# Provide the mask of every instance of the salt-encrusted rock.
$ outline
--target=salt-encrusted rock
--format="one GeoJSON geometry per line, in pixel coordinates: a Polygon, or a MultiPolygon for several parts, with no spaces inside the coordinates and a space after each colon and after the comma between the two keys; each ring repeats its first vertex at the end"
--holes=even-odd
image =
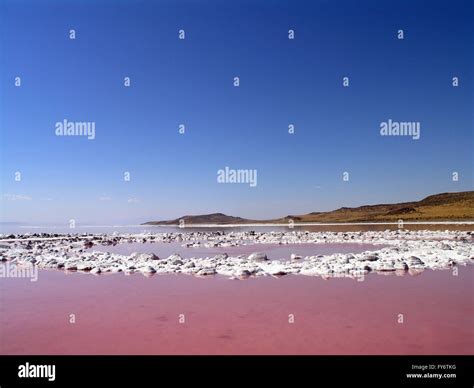
{"type": "Polygon", "coordinates": [[[406,262],[396,262],[394,266],[396,270],[400,270],[407,271],[409,268],[406,262]]]}
{"type": "Polygon", "coordinates": [[[172,254],[174,255],[170,255],[166,260],[167,262],[171,263],[176,260],[178,260],[183,261],[182,257],[178,254],[172,254]]]}
{"type": "Polygon", "coordinates": [[[377,271],[383,271],[381,272],[388,271],[395,271],[396,269],[393,263],[389,262],[380,262],[380,263],[377,269],[379,270],[377,271]]]}
{"type": "Polygon", "coordinates": [[[221,253],[223,254],[219,254],[215,256],[214,255],[214,259],[219,260],[226,260],[228,257],[227,253],[221,253]]]}
{"type": "Polygon", "coordinates": [[[158,256],[157,256],[153,253],[144,253],[137,256],[137,259],[141,261],[145,261],[160,260],[158,256]]]}
{"type": "Polygon", "coordinates": [[[77,269],[77,265],[74,263],[66,263],[64,267],[65,270],[74,271],[78,270],[77,269]]]}
{"type": "Polygon", "coordinates": [[[141,272],[146,273],[156,273],[157,271],[151,266],[145,266],[145,267],[140,268],[141,272]]]}
{"type": "Polygon", "coordinates": [[[266,254],[261,252],[254,252],[248,256],[248,260],[251,261],[256,262],[260,262],[267,261],[268,259],[266,254]]]}
{"type": "Polygon", "coordinates": [[[424,262],[419,258],[415,256],[410,256],[407,263],[410,268],[424,268],[424,262]]]}
{"type": "Polygon", "coordinates": [[[94,267],[96,268],[92,268],[90,272],[92,274],[100,274],[102,272],[100,268],[101,267],[94,267]]]}
{"type": "Polygon", "coordinates": [[[290,257],[292,261],[293,260],[301,260],[302,258],[302,256],[295,254],[292,253],[290,257]]]}
{"type": "MultiPolygon", "coordinates": [[[[371,270],[381,270],[381,273],[391,273],[393,268],[403,274],[408,266],[408,274],[418,274],[426,268],[433,269],[449,268],[455,265],[473,264],[474,256],[473,233],[460,231],[412,231],[398,230],[392,231],[346,232],[342,233],[297,231],[287,232],[259,232],[251,231],[223,233],[218,232],[162,233],[151,234],[75,235],[42,234],[12,236],[14,241],[8,241],[8,249],[0,250],[0,260],[5,260],[17,265],[33,264],[40,268],[66,268],[74,270],[74,266],[81,270],[99,267],[105,272],[117,272],[121,270],[131,274],[135,270],[146,271],[146,267],[151,264],[156,271],[162,273],[215,273],[235,278],[240,273],[244,277],[248,275],[244,270],[256,276],[264,276],[276,274],[280,271],[288,274],[317,275],[327,278],[349,276],[371,270]],[[374,252],[367,252],[347,255],[338,253],[326,255],[308,256],[301,260],[295,259],[296,254],[288,261],[277,262],[268,260],[264,253],[255,253],[247,257],[243,255],[229,257],[225,254],[209,257],[184,260],[178,255],[173,255],[164,260],[160,260],[153,254],[134,253],[128,256],[89,250],[84,247],[84,240],[91,241],[96,245],[115,245],[119,243],[132,243],[153,241],[166,243],[177,242],[180,238],[186,243],[182,246],[196,246],[200,240],[207,247],[238,246],[256,244],[278,244],[282,245],[307,243],[320,244],[352,242],[389,245],[374,252]],[[31,238],[41,238],[41,244],[31,238]]],[[[8,237],[0,234],[0,241],[8,237]]]]}
{"type": "Polygon", "coordinates": [[[355,259],[355,258],[352,254],[348,254],[343,257],[342,261],[344,264],[348,264],[350,261],[355,259]]]}
{"type": "Polygon", "coordinates": [[[242,279],[250,277],[251,275],[250,271],[246,270],[243,270],[241,271],[236,275],[240,278],[244,278],[242,279]]]}
{"type": "Polygon", "coordinates": [[[87,271],[85,272],[92,270],[92,266],[89,264],[82,263],[77,265],[77,270],[82,271],[87,271]]]}
{"type": "Polygon", "coordinates": [[[204,276],[215,275],[217,272],[215,268],[201,268],[196,274],[200,276],[204,276]]]}

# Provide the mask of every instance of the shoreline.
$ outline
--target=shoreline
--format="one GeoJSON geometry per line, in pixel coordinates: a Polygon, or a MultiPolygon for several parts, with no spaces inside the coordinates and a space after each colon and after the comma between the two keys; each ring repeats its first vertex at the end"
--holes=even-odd
{"type": "Polygon", "coordinates": [[[272,232],[209,232],[118,234],[102,234],[85,236],[68,234],[40,240],[28,238],[0,239],[0,260],[16,265],[72,271],[79,271],[94,274],[123,272],[127,274],[139,272],[147,276],[157,273],[189,274],[199,276],[223,275],[233,279],[245,279],[251,277],[296,275],[334,277],[361,277],[373,272],[417,272],[426,269],[454,268],[459,265],[474,264],[474,232],[454,231],[432,231],[386,230],[361,232],[304,232],[300,231],[272,232]],[[179,244],[184,248],[218,248],[234,250],[240,247],[252,248],[252,253],[228,255],[225,251],[212,256],[184,258],[175,252],[163,259],[153,253],[133,253],[126,255],[92,249],[96,246],[153,242],[157,245],[171,243],[179,244]],[[281,260],[268,260],[264,245],[297,246],[305,244],[330,246],[345,243],[369,244],[375,248],[357,253],[335,253],[320,255],[307,255],[291,254],[281,260]],[[384,246],[378,249],[377,245],[384,246]]]}
{"type": "MultiPolygon", "coordinates": [[[[399,222],[340,222],[328,223],[306,222],[301,223],[293,222],[289,222],[285,223],[265,223],[219,224],[186,224],[182,225],[178,224],[147,224],[149,223],[140,224],[139,226],[173,227],[182,229],[191,228],[213,228],[228,227],[232,228],[245,227],[289,227],[289,223],[293,227],[316,226],[360,226],[387,225],[399,225],[399,222]]],[[[402,225],[474,225],[474,221],[403,221],[402,225]]]]}

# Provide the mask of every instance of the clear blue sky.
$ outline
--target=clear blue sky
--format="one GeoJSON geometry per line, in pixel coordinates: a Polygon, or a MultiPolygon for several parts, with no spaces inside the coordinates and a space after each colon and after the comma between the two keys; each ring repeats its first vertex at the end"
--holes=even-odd
{"type": "Polygon", "coordinates": [[[1,116],[1,221],[66,223],[72,217],[79,223],[133,223],[177,217],[186,214],[218,212],[252,218],[268,218],[365,204],[414,200],[439,192],[473,190],[473,74],[474,30],[472,1],[152,1],[30,1],[1,1],[1,116]],[[380,122],[390,119],[400,121],[420,121],[421,139],[379,136],[380,122]],[[243,184],[217,184],[216,171],[227,166],[238,169],[258,169],[258,186],[253,188],[243,184]],[[96,122],[96,139],[55,136],[55,122],[64,120],[96,122]],[[459,76],[460,87],[452,88],[451,77],[459,76]],[[131,88],[123,87],[123,77],[131,76],[131,88]],[[350,88],[342,87],[342,77],[350,76],[350,88]],[[178,29],[185,29],[186,40],[178,40],[178,29]],[[233,87],[233,76],[240,76],[241,87],[233,87]],[[294,136],[287,133],[290,122],[297,127],[294,136]],[[178,124],[186,124],[186,134],[178,134],[178,124]],[[295,40],[288,40],[287,30],[295,29],[295,40]],[[397,40],[397,30],[404,29],[405,40],[397,40]],[[351,173],[349,183],[341,180],[344,171],[351,173]],[[69,39],[69,29],[76,29],[76,40],[69,39]],[[459,172],[459,182],[452,182],[452,171],[459,172]],[[131,173],[130,183],[123,180],[124,170],[131,173]],[[21,76],[22,87],[14,87],[16,76],[21,76]],[[16,170],[22,173],[20,182],[14,180],[16,170]]]}

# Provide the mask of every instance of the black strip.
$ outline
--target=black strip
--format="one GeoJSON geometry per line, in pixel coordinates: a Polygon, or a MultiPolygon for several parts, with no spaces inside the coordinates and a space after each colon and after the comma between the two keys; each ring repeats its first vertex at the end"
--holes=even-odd
{"type": "Polygon", "coordinates": [[[181,387],[186,384],[194,386],[212,385],[247,384],[263,383],[266,388],[270,384],[288,384],[289,388],[304,384],[316,387],[339,386],[346,383],[348,387],[364,386],[397,387],[411,386],[439,387],[443,386],[456,387],[473,387],[473,356],[219,356],[0,356],[0,387],[5,388],[29,385],[56,386],[99,386],[103,385],[108,387],[114,384],[137,386],[176,386],[181,387]],[[46,378],[18,378],[19,366],[28,363],[32,365],[55,365],[55,381],[50,381],[46,378]],[[407,378],[407,374],[454,374],[457,376],[439,378],[429,377],[407,378]],[[412,365],[427,366],[426,370],[414,369],[412,365]]]}

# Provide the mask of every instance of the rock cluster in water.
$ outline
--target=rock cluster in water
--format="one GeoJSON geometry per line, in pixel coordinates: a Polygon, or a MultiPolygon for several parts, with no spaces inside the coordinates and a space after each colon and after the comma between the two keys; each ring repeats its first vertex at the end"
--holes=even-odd
{"type": "Polygon", "coordinates": [[[52,234],[0,235],[0,260],[19,265],[34,265],[38,268],[88,272],[94,274],[110,272],[123,272],[127,274],[138,272],[148,275],[156,273],[181,273],[205,276],[218,274],[234,278],[247,278],[251,276],[283,276],[289,274],[330,277],[359,277],[373,271],[380,273],[415,274],[426,269],[439,269],[474,263],[474,232],[450,231],[426,231],[389,230],[362,232],[303,232],[299,231],[283,232],[194,232],[182,233],[108,234],[52,234]],[[186,247],[226,247],[263,244],[326,244],[351,242],[383,245],[382,249],[351,254],[335,254],[304,257],[294,254],[285,260],[269,260],[262,249],[257,248],[255,252],[249,255],[230,256],[221,254],[210,257],[185,259],[176,254],[161,259],[152,253],[133,253],[129,256],[94,250],[94,246],[123,244],[133,242],[180,243],[186,247]]]}

